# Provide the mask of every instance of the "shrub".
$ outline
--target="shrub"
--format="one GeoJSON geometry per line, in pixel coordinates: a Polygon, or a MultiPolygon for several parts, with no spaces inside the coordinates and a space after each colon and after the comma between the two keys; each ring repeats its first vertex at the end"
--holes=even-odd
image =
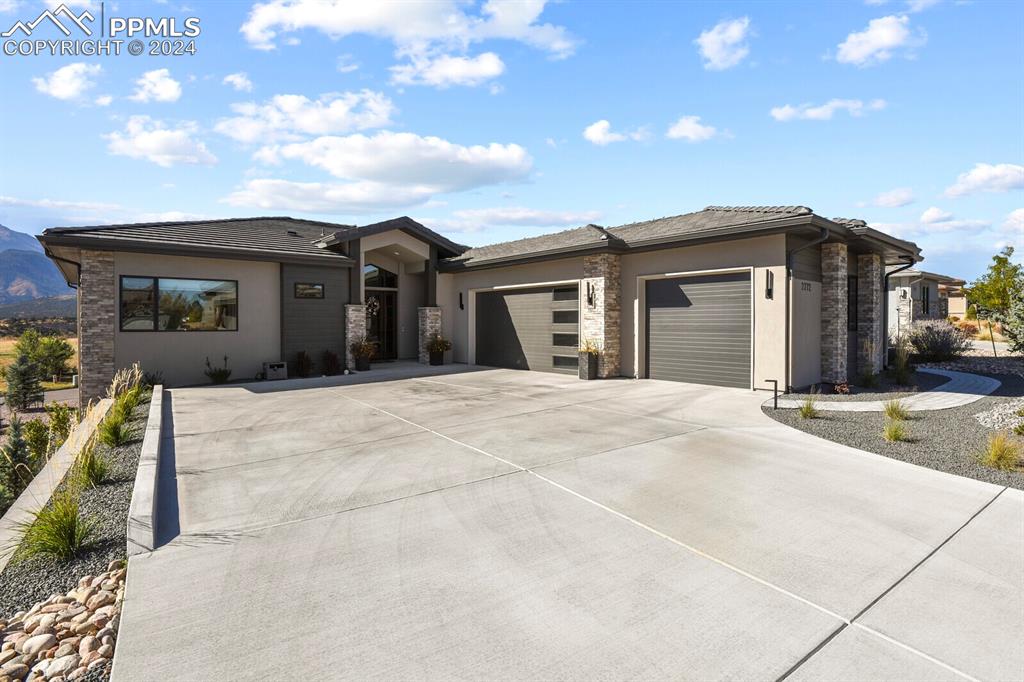
{"type": "Polygon", "coordinates": [[[985,466],[1002,470],[1012,470],[1018,467],[1021,456],[1021,445],[1004,432],[996,432],[989,435],[986,445],[977,455],[978,460],[985,466]]]}
{"type": "Polygon", "coordinates": [[[440,334],[436,334],[430,338],[427,344],[427,351],[430,353],[445,352],[452,349],[452,344],[450,340],[443,338],[440,334]]]}
{"type": "Polygon", "coordinates": [[[1013,427],[1013,431],[1016,435],[1020,436],[1024,436],[1024,422],[1022,422],[1017,424],[1013,427]]]}
{"type": "Polygon", "coordinates": [[[11,419],[7,437],[2,448],[0,448],[0,481],[10,495],[16,498],[32,479],[32,470],[30,464],[30,454],[28,444],[25,439],[21,420],[15,416],[11,419]]]}
{"type": "Polygon", "coordinates": [[[136,362],[131,367],[123,368],[116,373],[110,385],[107,389],[107,397],[115,399],[123,393],[137,386],[142,382],[143,374],[140,364],[136,362]]]}
{"type": "Polygon", "coordinates": [[[7,386],[6,396],[8,405],[14,410],[25,410],[34,403],[42,402],[44,394],[40,381],[39,369],[29,358],[28,354],[20,353],[14,362],[4,370],[7,386]]]}
{"type": "Polygon", "coordinates": [[[886,417],[892,420],[900,421],[904,421],[909,418],[909,414],[902,402],[898,399],[887,400],[883,405],[883,411],[886,417]]]}
{"type": "Polygon", "coordinates": [[[910,346],[906,339],[902,337],[896,337],[894,344],[894,364],[891,372],[894,382],[900,385],[907,385],[911,382],[912,371],[910,363],[910,346]]]}
{"type": "Polygon", "coordinates": [[[887,419],[883,431],[883,438],[889,442],[904,442],[909,440],[909,433],[904,421],[897,419],[887,419]]]}
{"type": "Polygon", "coordinates": [[[945,321],[935,320],[911,323],[907,334],[908,340],[916,353],[925,361],[943,361],[958,358],[973,347],[966,333],[945,321]]]}
{"type": "Polygon", "coordinates": [[[313,363],[311,357],[304,351],[300,351],[297,353],[296,366],[296,370],[299,377],[307,377],[311,375],[313,371],[313,363]]]}
{"type": "Polygon", "coordinates": [[[601,351],[600,346],[590,338],[585,337],[581,339],[579,346],[579,352],[584,354],[599,356],[601,351]]]}
{"type": "Polygon", "coordinates": [[[976,305],[968,305],[966,310],[964,319],[968,321],[977,320],[977,309],[976,305]]]}
{"type": "Polygon", "coordinates": [[[108,460],[98,453],[94,443],[90,440],[79,454],[76,463],[76,480],[81,487],[96,487],[102,484],[106,479],[109,468],[108,460]]]}
{"type": "Polygon", "coordinates": [[[954,324],[960,321],[960,317],[955,315],[948,315],[947,317],[947,321],[954,324]]]}
{"type": "Polygon", "coordinates": [[[341,362],[339,356],[335,353],[329,350],[324,350],[322,357],[322,365],[325,374],[331,376],[340,374],[342,370],[341,362]]]}
{"type": "Polygon", "coordinates": [[[125,420],[129,419],[142,400],[143,394],[143,389],[141,383],[123,393],[116,399],[113,409],[118,410],[125,420]]]}
{"type": "Polygon", "coordinates": [[[222,384],[227,383],[233,371],[228,366],[228,355],[223,356],[223,367],[213,367],[208,357],[206,359],[206,369],[204,373],[210,380],[212,384],[222,384]]]}
{"type": "Polygon", "coordinates": [[[155,372],[144,372],[141,383],[148,388],[152,388],[158,385],[164,384],[162,372],[157,371],[155,372]]]}
{"type": "Polygon", "coordinates": [[[79,513],[79,500],[76,491],[64,490],[54,495],[50,504],[37,511],[31,519],[19,523],[15,526],[22,536],[18,551],[21,557],[50,556],[65,561],[72,558],[85,548],[95,533],[98,524],[92,519],[82,518],[79,513]]]}
{"type": "Polygon", "coordinates": [[[49,424],[51,448],[55,450],[58,448],[66,441],[78,419],[78,411],[75,409],[63,403],[50,403],[45,408],[49,418],[49,424]]]}
{"type": "Polygon", "coordinates": [[[819,416],[819,412],[816,407],[816,402],[813,395],[806,398],[801,404],[799,408],[799,414],[802,419],[814,419],[819,416]]]}
{"type": "Polygon", "coordinates": [[[376,345],[371,341],[365,337],[356,340],[350,345],[350,349],[354,357],[359,358],[372,358],[376,353],[376,345]]]}
{"type": "Polygon", "coordinates": [[[866,388],[874,388],[878,386],[878,375],[869,371],[861,371],[858,376],[857,385],[866,388]]]}
{"type": "Polygon", "coordinates": [[[968,320],[963,320],[956,323],[957,327],[969,336],[975,336],[979,331],[979,326],[976,321],[968,320]]]}
{"type": "Polygon", "coordinates": [[[50,450],[50,433],[49,428],[41,419],[34,419],[28,421],[23,424],[23,431],[33,469],[37,471],[42,463],[46,460],[50,450]]]}
{"type": "Polygon", "coordinates": [[[109,447],[117,447],[127,443],[130,437],[129,429],[126,420],[125,415],[119,410],[112,408],[111,410],[99,425],[97,429],[97,435],[100,441],[109,447]]]}

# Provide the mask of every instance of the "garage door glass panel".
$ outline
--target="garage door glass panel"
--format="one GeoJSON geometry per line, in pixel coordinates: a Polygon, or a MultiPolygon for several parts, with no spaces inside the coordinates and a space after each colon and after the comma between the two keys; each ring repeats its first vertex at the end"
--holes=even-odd
{"type": "Polygon", "coordinates": [[[749,388],[751,384],[751,285],[749,272],[714,275],[647,280],[645,292],[646,306],[647,374],[649,378],[749,388]]]}
{"type": "Polygon", "coordinates": [[[476,295],[476,362],[480,365],[544,371],[575,372],[577,367],[578,325],[578,289],[574,286],[549,287],[544,287],[485,292],[476,295]]]}

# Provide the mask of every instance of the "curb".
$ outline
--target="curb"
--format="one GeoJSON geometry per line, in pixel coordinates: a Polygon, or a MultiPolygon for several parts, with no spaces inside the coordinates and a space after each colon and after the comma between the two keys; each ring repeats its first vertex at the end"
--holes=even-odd
{"type": "Polygon", "coordinates": [[[158,385],[153,388],[147,422],[129,509],[127,525],[127,553],[129,557],[154,550],[156,543],[157,511],[157,486],[159,473],[163,410],[162,406],[163,386],[158,385]]]}
{"type": "Polygon", "coordinates": [[[75,428],[64,444],[52,455],[47,463],[15,501],[0,520],[0,572],[5,568],[21,538],[16,525],[32,518],[33,513],[48,503],[54,491],[63,479],[76,460],[81,449],[88,441],[113,404],[112,399],[102,399],[95,406],[75,428]]]}

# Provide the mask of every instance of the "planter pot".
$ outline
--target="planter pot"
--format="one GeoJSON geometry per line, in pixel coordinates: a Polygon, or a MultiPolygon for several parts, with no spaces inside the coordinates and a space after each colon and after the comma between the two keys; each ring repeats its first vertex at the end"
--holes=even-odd
{"type": "Polygon", "coordinates": [[[590,353],[580,352],[579,354],[578,375],[580,379],[587,380],[592,380],[597,379],[598,373],[598,356],[590,353]]]}
{"type": "Polygon", "coordinates": [[[429,364],[433,366],[438,366],[444,364],[444,351],[429,351],[429,364]]]}
{"type": "Polygon", "coordinates": [[[370,357],[355,357],[354,359],[356,371],[366,371],[370,370],[370,357]]]}

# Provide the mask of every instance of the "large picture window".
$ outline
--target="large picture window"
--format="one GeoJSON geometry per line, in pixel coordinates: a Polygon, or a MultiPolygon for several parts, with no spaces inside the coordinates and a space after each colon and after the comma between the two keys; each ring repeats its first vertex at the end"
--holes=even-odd
{"type": "Polygon", "coordinates": [[[233,280],[211,280],[180,278],[163,278],[122,276],[120,296],[120,327],[122,331],[238,331],[238,283],[233,280]]]}

